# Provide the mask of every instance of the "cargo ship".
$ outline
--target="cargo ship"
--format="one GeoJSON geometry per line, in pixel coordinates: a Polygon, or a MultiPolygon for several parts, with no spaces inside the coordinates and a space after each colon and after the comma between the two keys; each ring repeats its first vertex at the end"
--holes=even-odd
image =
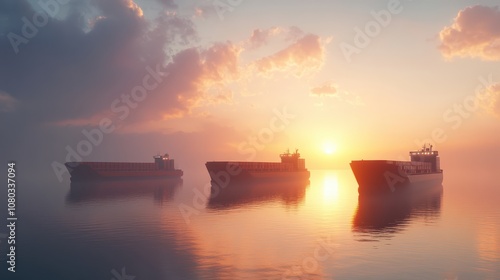
{"type": "Polygon", "coordinates": [[[140,179],[155,178],[179,178],[183,176],[183,171],[174,167],[174,159],[170,159],[168,154],[163,155],[158,155],[154,156],[154,162],[149,163],[137,162],[66,162],[65,165],[71,176],[71,181],[86,181],[114,179],[127,179],[136,178],[140,179]]]}
{"type": "Polygon", "coordinates": [[[206,163],[206,167],[209,173],[212,182],[217,184],[221,187],[224,187],[232,182],[253,181],[304,181],[309,179],[310,173],[305,166],[305,159],[301,159],[297,149],[294,154],[288,151],[280,155],[281,162],[249,162],[227,161],[212,161],[206,163]]]}
{"type": "Polygon", "coordinates": [[[412,185],[420,185],[418,186],[441,184],[443,179],[443,171],[440,167],[440,160],[438,151],[432,151],[432,145],[424,145],[420,151],[409,151],[410,161],[374,160],[356,160],[351,162],[350,165],[359,186],[358,191],[359,194],[387,193],[403,190],[412,185]]]}

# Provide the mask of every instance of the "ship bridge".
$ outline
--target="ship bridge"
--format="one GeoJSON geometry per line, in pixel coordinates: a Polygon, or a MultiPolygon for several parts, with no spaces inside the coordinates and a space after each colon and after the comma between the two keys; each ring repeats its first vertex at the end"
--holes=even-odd
{"type": "Polygon", "coordinates": [[[281,162],[284,163],[288,163],[292,165],[294,170],[305,170],[305,159],[301,159],[300,157],[300,153],[298,153],[298,149],[296,149],[294,153],[290,153],[289,148],[285,153],[281,154],[280,153],[281,162]]]}
{"type": "Polygon", "coordinates": [[[170,159],[169,154],[167,153],[163,155],[161,155],[159,154],[154,156],[155,166],[156,164],[157,169],[174,170],[174,159],[170,159]]]}
{"type": "Polygon", "coordinates": [[[421,150],[415,151],[410,151],[409,156],[410,154],[410,161],[413,162],[427,162],[431,164],[431,172],[441,172],[440,165],[440,160],[438,151],[433,151],[432,149],[433,145],[428,144],[424,144],[424,145],[421,150]]]}

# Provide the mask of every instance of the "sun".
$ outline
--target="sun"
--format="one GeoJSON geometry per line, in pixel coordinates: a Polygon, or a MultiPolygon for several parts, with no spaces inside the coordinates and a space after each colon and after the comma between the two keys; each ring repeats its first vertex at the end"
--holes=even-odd
{"type": "Polygon", "coordinates": [[[326,142],[328,143],[324,143],[323,148],[323,152],[328,155],[330,155],[336,153],[337,149],[337,146],[334,144],[330,142],[326,142]]]}

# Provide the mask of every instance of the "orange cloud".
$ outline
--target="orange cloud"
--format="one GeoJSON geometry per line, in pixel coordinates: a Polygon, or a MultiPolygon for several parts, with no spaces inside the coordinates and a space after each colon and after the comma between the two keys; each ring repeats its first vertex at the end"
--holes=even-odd
{"type": "Polygon", "coordinates": [[[477,57],[486,60],[500,60],[500,10],[496,7],[490,7],[477,5],[465,8],[458,13],[452,25],[444,28],[440,33],[441,44],[439,48],[441,52],[445,57],[450,58],[455,56],[464,57],[477,57]]]}
{"type": "Polygon", "coordinates": [[[143,17],[143,10],[132,0],[126,0],[125,2],[126,6],[138,16],[141,17],[143,17]]]}
{"type": "Polygon", "coordinates": [[[251,49],[255,49],[260,47],[268,43],[270,37],[274,37],[284,31],[282,29],[278,27],[272,27],[274,28],[264,29],[257,29],[253,30],[252,34],[248,41],[250,48],[251,49]]]}
{"type": "Polygon", "coordinates": [[[203,78],[212,82],[218,82],[223,81],[227,79],[233,79],[237,78],[238,74],[238,62],[241,49],[230,42],[224,43],[218,43],[213,46],[202,53],[203,58],[202,63],[204,70],[204,76],[203,78]]]}
{"type": "MultiPolygon", "coordinates": [[[[337,85],[330,81],[328,81],[321,85],[316,87],[311,88],[309,95],[314,98],[321,98],[325,97],[330,98],[334,98],[335,100],[357,106],[362,106],[364,104],[360,96],[340,89],[337,85]]],[[[324,106],[324,104],[322,103],[317,104],[317,106],[324,106]]]]}
{"type": "Polygon", "coordinates": [[[335,85],[331,84],[324,84],[324,85],[312,88],[310,92],[310,95],[313,96],[321,97],[326,96],[333,96],[337,94],[337,88],[335,85]]]}
{"type": "Polygon", "coordinates": [[[207,49],[198,51],[196,54],[192,53],[190,60],[194,59],[194,63],[190,64],[190,69],[183,65],[173,66],[171,73],[175,75],[174,71],[178,71],[180,67],[183,74],[181,79],[185,79],[185,82],[180,82],[180,80],[174,77],[172,83],[172,90],[177,96],[178,110],[169,118],[180,118],[190,113],[193,108],[215,103],[228,103],[232,102],[233,94],[227,89],[227,85],[239,78],[239,57],[242,49],[229,41],[224,43],[218,43],[207,49]]]}
{"type": "MultiPolygon", "coordinates": [[[[165,87],[160,89],[159,96],[154,98],[154,104],[149,104],[145,106],[148,110],[139,116],[138,125],[145,121],[150,121],[148,126],[151,130],[160,129],[164,129],[166,125],[165,121],[182,118],[191,113],[194,108],[209,104],[222,103],[231,103],[233,96],[231,91],[227,89],[227,85],[239,78],[239,58],[241,49],[230,42],[218,43],[204,50],[199,50],[192,49],[176,56],[172,64],[167,66],[167,70],[170,74],[165,82],[165,87]],[[173,104],[176,106],[165,109],[162,108],[164,104],[173,104]],[[172,101],[172,96],[177,97],[172,101]]],[[[125,131],[130,132],[144,131],[144,127],[137,131],[133,128],[138,126],[131,124],[125,131]]]]}
{"type": "MultiPolygon", "coordinates": [[[[120,129],[116,130],[123,133],[142,133],[168,129],[172,120],[182,118],[190,114],[194,108],[209,104],[228,103],[232,102],[233,95],[231,91],[227,89],[227,84],[238,79],[239,73],[239,56],[242,49],[229,42],[224,43],[217,43],[206,49],[192,48],[178,53],[173,57],[173,61],[165,67],[163,71],[169,74],[157,87],[151,90],[143,101],[133,102],[134,106],[128,106],[126,102],[118,102],[121,112],[127,111],[126,115],[118,114],[108,108],[89,116],[58,121],[50,123],[59,126],[83,126],[96,125],[104,118],[112,119],[120,129]]],[[[130,95],[130,92],[124,92],[125,95],[130,95]]],[[[113,102],[122,100],[118,98],[113,102]]]]}
{"type": "Polygon", "coordinates": [[[273,27],[266,29],[254,29],[250,37],[247,42],[248,48],[251,49],[256,49],[269,43],[272,38],[277,37],[282,34],[285,41],[295,41],[303,36],[304,32],[299,28],[295,26],[292,26],[287,28],[279,27],[273,27]]]}
{"type": "Polygon", "coordinates": [[[301,76],[304,72],[318,70],[324,63],[325,50],[320,37],[313,34],[307,34],[289,46],[282,50],[269,56],[263,58],[255,62],[255,66],[260,73],[267,73],[273,71],[281,71],[294,69],[298,71],[298,76],[301,76]]]}

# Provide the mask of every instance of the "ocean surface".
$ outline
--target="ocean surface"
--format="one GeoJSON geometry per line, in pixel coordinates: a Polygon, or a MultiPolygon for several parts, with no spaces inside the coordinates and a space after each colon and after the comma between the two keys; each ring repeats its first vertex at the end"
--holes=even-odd
{"type": "MultiPolygon", "coordinates": [[[[126,280],[197,279],[452,279],[500,279],[500,177],[495,170],[476,173],[447,169],[442,186],[434,186],[411,196],[376,199],[358,198],[356,181],[350,170],[312,170],[310,182],[305,184],[281,184],[249,185],[211,193],[208,173],[189,174],[186,170],[182,182],[153,180],[84,184],[59,183],[55,178],[38,181],[25,178],[19,173],[16,202],[16,273],[7,272],[7,231],[5,224],[0,227],[1,268],[0,279],[126,280]]],[[[7,197],[4,191],[0,197],[2,225],[6,223],[7,197]]]]}

